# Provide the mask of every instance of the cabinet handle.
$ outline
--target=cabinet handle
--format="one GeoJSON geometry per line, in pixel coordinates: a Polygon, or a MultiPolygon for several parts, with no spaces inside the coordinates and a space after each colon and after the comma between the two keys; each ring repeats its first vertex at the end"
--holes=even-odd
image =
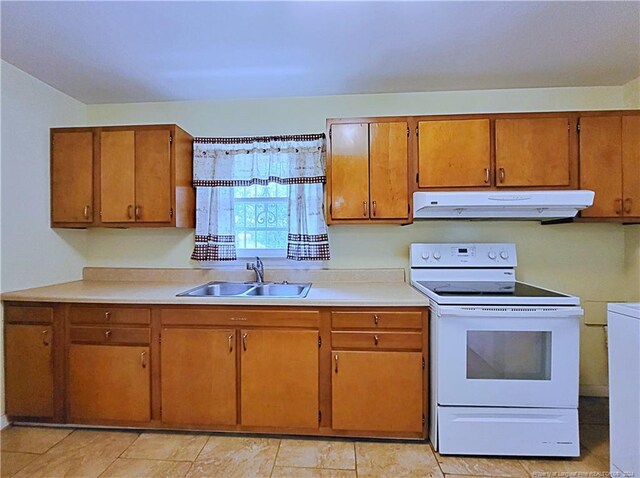
{"type": "Polygon", "coordinates": [[[106,339],[110,339],[111,337],[112,332],[111,330],[107,330],[105,333],[105,337],[106,339]]]}
{"type": "Polygon", "coordinates": [[[248,333],[244,333],[242,337],[242,343],[244,352],[245,351],[247,350],[247,345],[246,340],[247,342],[248,333]]]}
{"type": "Polygon", "coordinates": [[[363,216],[366,217],[368,216],[368,205],[367,201],[363,201],[363,216]]]}
{"type": "Polygon", "coordinates": [[[378,335],[374,335],[374,345],[378,347],[379,339],[378,335]]]}
{"type": "Polygon", "coordinates": [[[625,214],[630,214],[632,210],[632,198],[628,198],[624,199],[624,206],[623,210],[625,214]]]}
{"type": "Polygon", "coordinates": [[[499,168],[499,179],[501,183],[504,183],[505,179],[505,169],[503,168],[499,168]]]}
{"type": "Polygon", "coordinates": [[[133,219],[133,207],[132,205],[128,205],[127,208],[127,215],[128,219],[133,219]]]}
{"type": "Polygon", "coordinates": [[[334,359],[335,357],[335,372],[337,375],[338,371],[338,362],[339,358],[338,354],[335,354],[334,359]]]}
{"type": "Polygon", "coordinates": [[[372,203],[372,213],[375,218],[376,215],[376,204],[377,206],[375,199],[372,203]]]}
{"type": "Polygon", "coordinates": [[[48,336],[48,330],[44,330],[42,333],[42,342],[44,346],[49,346],[50,343],[47,338],[48,336]]]}
{"type": "Polygon", "coordinates": [[[228,344],[229,352],[231,353],[233,349],[232,340],[234,336],[233,334],[230,334],[228,338],[228,344]]]}
{"type": "Polygon", "coordinates": [[[147,352],[145,351],[143,351],[140,356],[141,364],[142,368],[146,368],[147,365],[146,360],[146,356],[147,352]]]}
{"type": "Polygon", "coordinates": [[[141,217],[141,206],[136,206],[135,209],[135,217],[136,219],[140,219],[141,217]]]}
{"type": "Polygon", "coordinates": [[[378,314],[374,314],[374,324],[377,326],[379,322],[379,318],[378,314]]]}
{"type": "Polygon", "coordinates": [[[622,199],[617,199],[613,202],[615,202],[615,214],[620,215],[622,214],[622,206],[623,202],[622,199]]]}
{"type": "Polygon", "coordinates": [[[111,317],[111,313],[110,311],[106,311],[104,315],[105,315],[105,319],[106,321],[110,321],[111,317]]]}
{"type": "Polygon", "coordinates": [[[84,208],[84,217],[85,219],[89,219],[90,206],[88,205],[87,204],[84,208]]]}
{"type": "Polygon", "coordinates": [[[489,168],[485,168],[485,181],[483,181],[487,184],[489,184],[490,180],[490,170],[489,168]]]}

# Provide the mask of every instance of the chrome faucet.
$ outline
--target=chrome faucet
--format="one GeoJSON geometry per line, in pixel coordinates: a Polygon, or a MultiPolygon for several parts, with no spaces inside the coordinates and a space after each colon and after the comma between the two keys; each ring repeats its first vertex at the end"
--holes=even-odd
{"type": "Polygon", "coordinates": [[[246,263],[246,270],[253,270],[256,274],[256,278],[255,282],[260,283],[264,283],[264,267],[263,263],[259,257],[256,257],[256,263],[246,263]]]}

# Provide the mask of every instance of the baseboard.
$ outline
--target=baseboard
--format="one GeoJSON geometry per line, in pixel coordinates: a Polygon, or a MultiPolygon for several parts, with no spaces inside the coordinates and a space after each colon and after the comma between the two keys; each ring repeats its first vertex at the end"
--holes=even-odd
{"type": "Polygon", "coordinates": [[[609,397],[609,387],[605,385],[580,385],[579,390],[579,396],[602,397],[609,397]]]}
{"type": "Polygon", "coordinates": [[[1,417],[0,415],[0,429],[3,429],[9,425],[9,422],[6,415],[2,415],[1,417]]]}

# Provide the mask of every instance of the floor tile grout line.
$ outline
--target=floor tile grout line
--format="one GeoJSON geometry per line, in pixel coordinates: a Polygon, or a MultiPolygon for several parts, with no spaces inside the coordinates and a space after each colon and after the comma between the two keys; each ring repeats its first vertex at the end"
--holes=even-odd
{"type": "Polygon", "coordinates": [[[278,447],[274,459],[270,474],[270,478],[271,478],[274,472],[276,466],[277,460],[281,445],[282,445],[282,439],[279,439],[278,443],[278,447]]]}
{"type": "Polygon", "coordinates": [[[353,443],[354,449],[354,454],[355,472],[356,478],[358,478],[359,474],[358,469],[358,464],[357,445],[358,441],[354,441],[353,443]]]}

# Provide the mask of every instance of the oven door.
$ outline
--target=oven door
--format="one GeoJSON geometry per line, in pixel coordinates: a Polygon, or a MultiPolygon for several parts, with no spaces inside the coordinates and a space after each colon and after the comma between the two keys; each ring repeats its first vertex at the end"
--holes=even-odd
{"type": "Polygon", "coordinates": [[[445,306],[436,309],[437,328],[437,400],[439,405],[466,406],[563,407],[576,409],[578,400],[579,362],[579,319],[584,312],[578,307],[464,307],[445,306]]]}

